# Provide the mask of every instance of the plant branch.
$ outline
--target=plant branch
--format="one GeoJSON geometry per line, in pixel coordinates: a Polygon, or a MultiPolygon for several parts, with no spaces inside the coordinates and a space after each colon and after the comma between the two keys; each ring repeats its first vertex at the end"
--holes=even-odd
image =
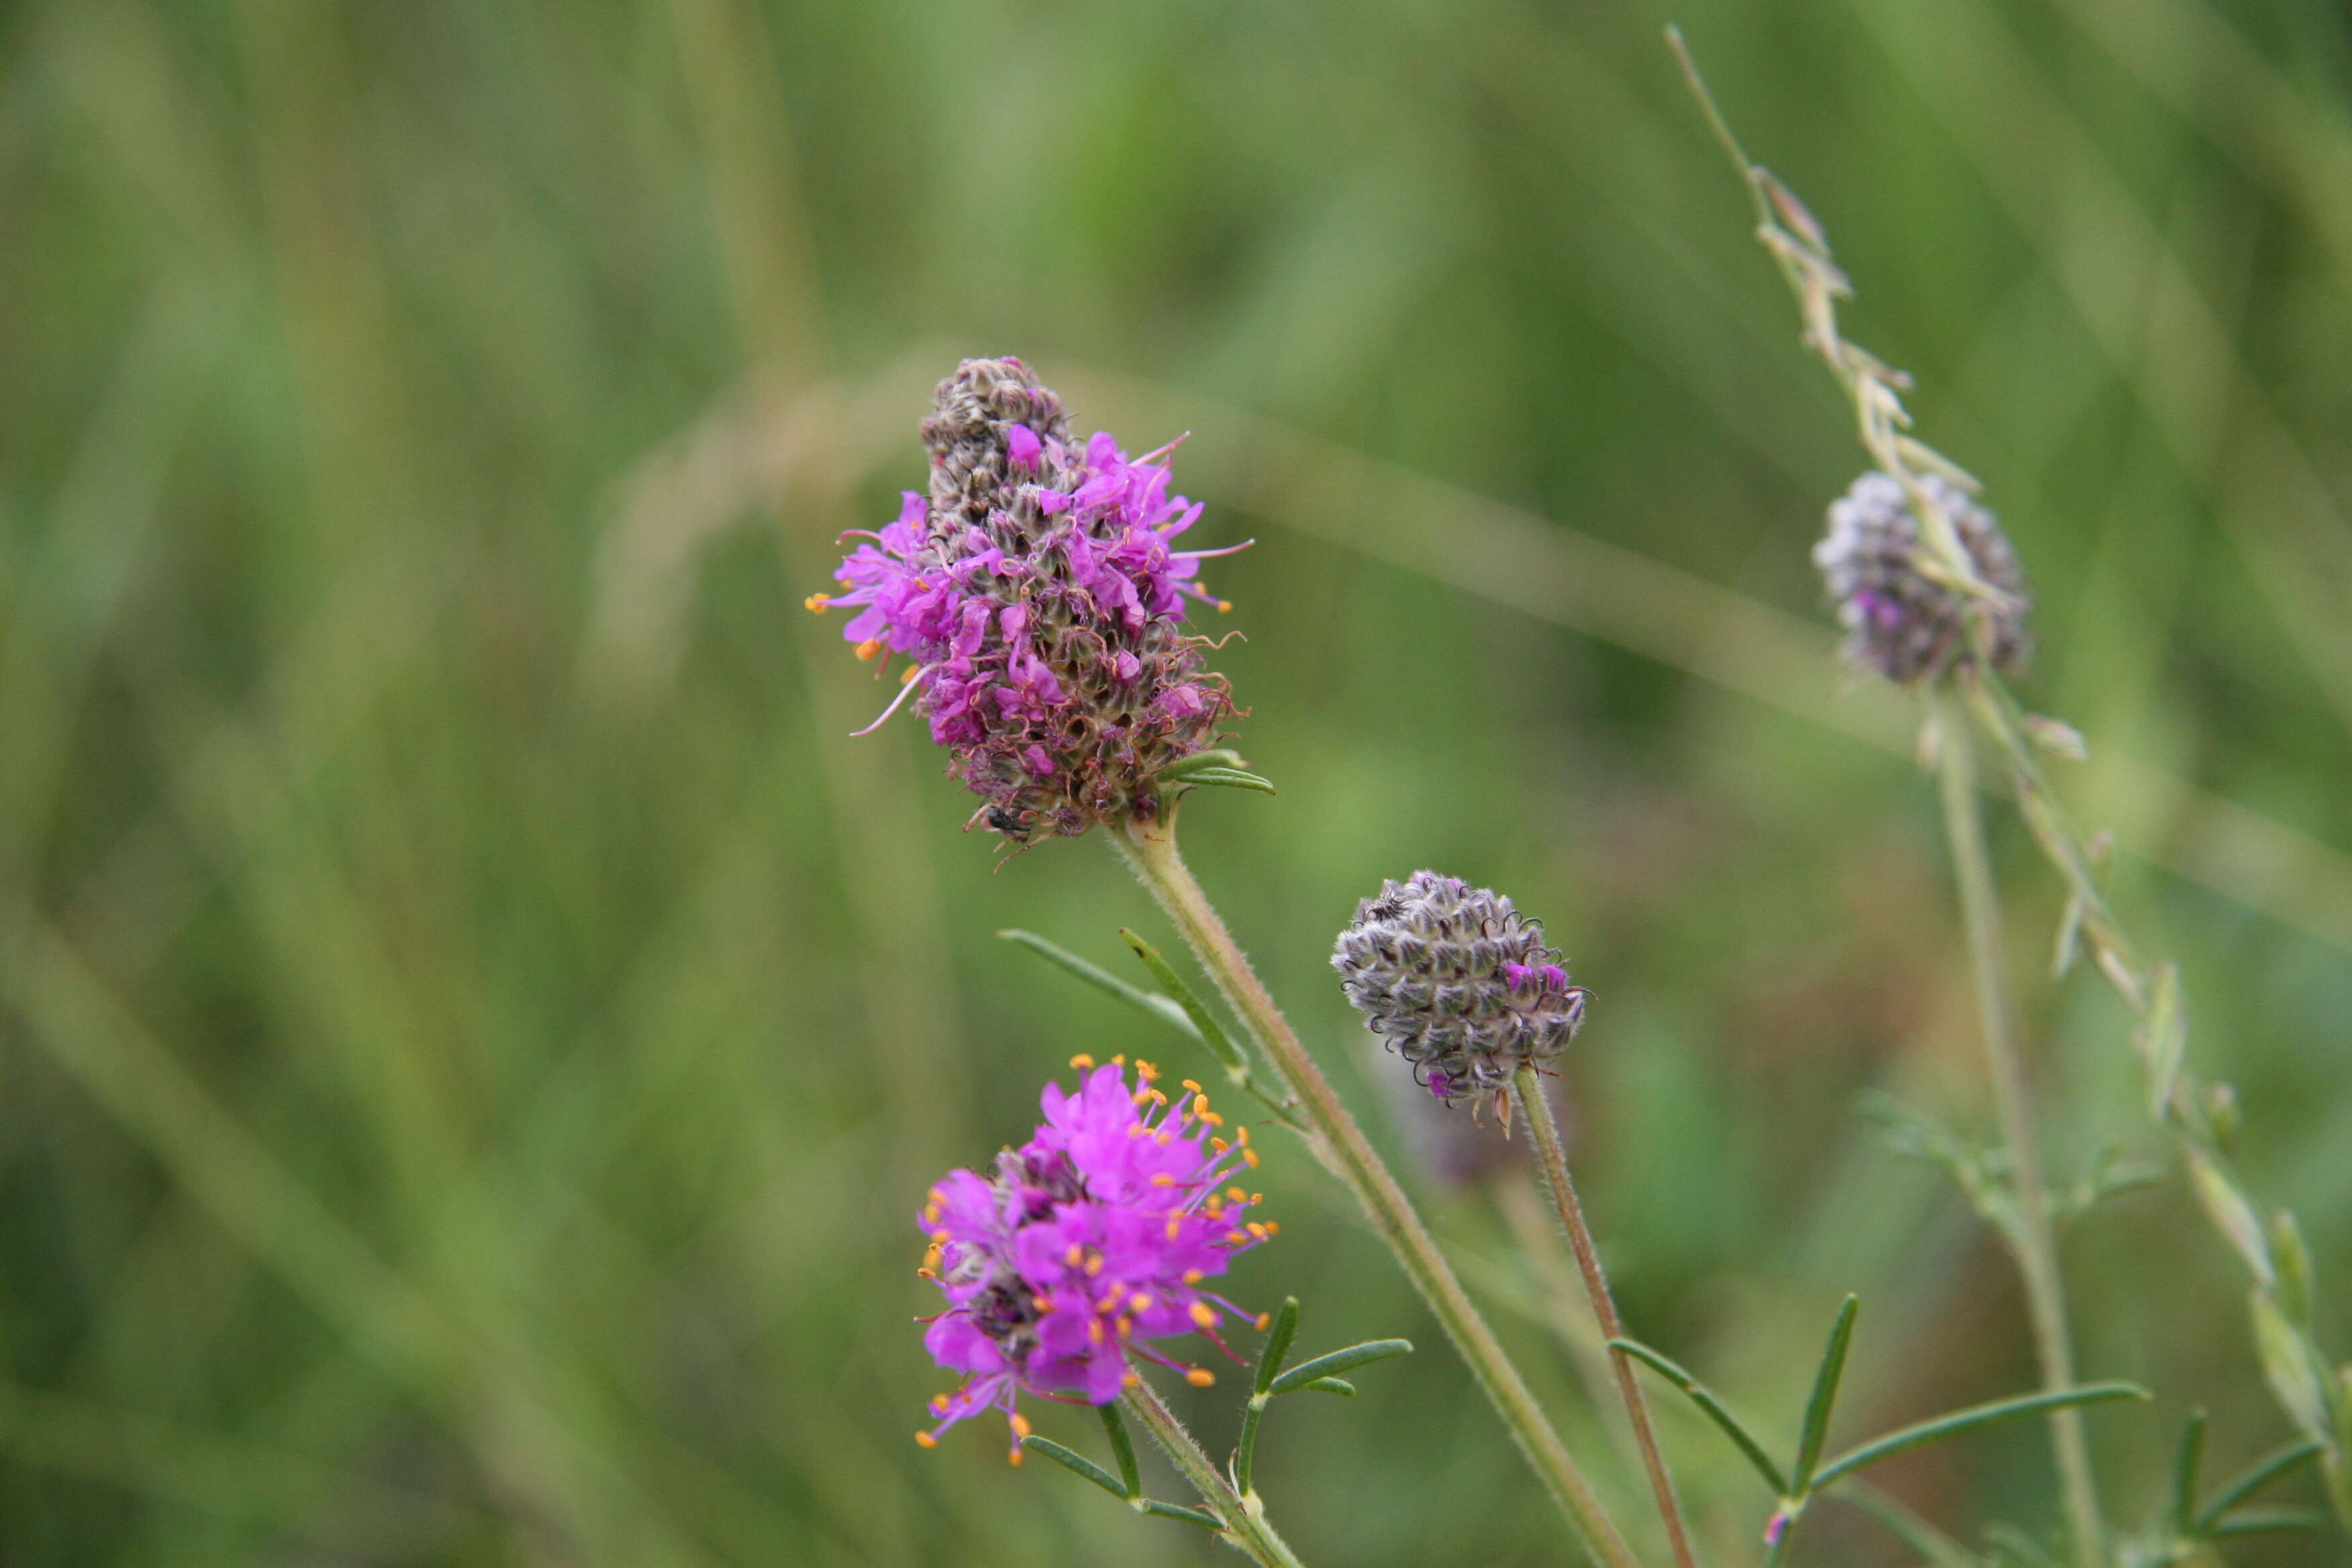
{"type": "Polygon", "coordinates": [[[1176,926],[1264,1055],[1306,1125],[1302,1136],[1318,1159],[1353,1191],[1366,1215],[1448,1334],[1528,1460],[1592,1557],[1607,1568],[1637,1568],[1639,1563],[1404,1194],[1282,1014],[1177,851],[1171,802],[1152,821],[1131,820],[1118,826],[1112,841],[1176,926]]]}
{"type": "MultiPolygon", "coordinates": [[[[1958,701],[1944,696],[1935,705],[1943,813],[1958,883],[1988,1068],[2008,1149],[2016,1225],[2011,1240],[2021,1272],[2044,1388],[2055,1392],[2072,1389],[2076,1381],[2063,1286],[2032,1118],[2030,1082],[2011,1024],[1997,897],[1979,811],[1979,786],[1969,715],[1958,701]]],[[[2052,1410],[2049,1418],[2075,1562],[2090,1568],[2106,1562],[2105,1539],[2082,1417],[2073,1405],[2052,1410]]]]}
{"type": "MultiPolygon", "coordinates": [[[[1620,1342],[1625,1333],[1571,1179],[1558,1126],[1533,1065],[1519,1067],[1512,1085],[1520,1117],[1530,1131],[1537,1157],[1575,1258],[1604,1341],[1620,1342]]],[[[1696,1568],[1696,1562],[1674,1483],[1658,1445],[1646,1399],[1627,1351],[1611,1344],[1611,1363],[1678,1568],[1696,1568]]]]}
{"type": "Polygon", "coordinates": [[[1246,1503],[1141,1374],[1132,1373],[1121,1403],[1142,1425],[1222,1522],[1223,1537],[1264,1568],[1302,1568],[1297,1559],[1265,1517],[1262,1503],[1246,1503]]]}

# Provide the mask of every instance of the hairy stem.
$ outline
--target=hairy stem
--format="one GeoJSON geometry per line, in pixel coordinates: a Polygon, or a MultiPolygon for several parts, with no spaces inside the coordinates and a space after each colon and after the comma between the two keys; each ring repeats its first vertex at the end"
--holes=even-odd
{"type": "MultiPolygon", "coordinates": [[[[2053,1391],[2073,1387],[2076,1382],[2063,1281],[2033,1125],[2028,1077],[2011,1026],[2004,973],[2000,912],[1979,809],[1977,772],[1970,717],[1961,702],[1942,696],[1935,705],[1943,813],[1956,875],[1990,1075],[2008,1150],[2017,1223],[2011,1239],[2021,1273],[2044,1387],[2053,1391]]],[[[2105,1568],[2106,1542],[2081,1413],[2072,1407],[2053,1410],[2049,1416],[2075,1563],[2083,1568],[2105,1568]]]]}
{"type": "Polygon", "coordinates": [[[1122,1396],[1123,1405],[1139,1421],[1198,1493],[1206,1506],[1225,1524],[1224,1536],[1263,1568],[1303,1568],[1296,1555],[1264,1517],[1263,1505],[1245,1502],[1148,1382],[1135,1373],[1122,1396]]]}
{"type": "MultiPolygon", "coordinates": [[[[1533,1065],[1518,1068],[1512,1090],[1521,1119],[1530,1131],[1539,1163],[1605,1342],[1624,1338],[1623,1328],[1571,1179],[1559,1130],[1533,1065]]],[[[1656,1439],[1648,1405],[1631,1357],[1622,1350],[1611,1352],[1612,1365],[1678,1568],[1696,1568],[1696,1562],[1674,1484],[1656,1439]]]]}
{"type": "Polygon", "coordinates": [[[1352,1190],[1367,1215],[1448,1334],[1539,1479],[1595,1561],[1612,1568],[1637,1568],[1639,1563],[1401,1188],[1306,1049],[1178,854],[1171,810],[1153,822],[1125,822],[1113,836],[1125,858],[1174,923],[1297,1104],[1307,1140],[1318,1159],[1352,1190]]]}

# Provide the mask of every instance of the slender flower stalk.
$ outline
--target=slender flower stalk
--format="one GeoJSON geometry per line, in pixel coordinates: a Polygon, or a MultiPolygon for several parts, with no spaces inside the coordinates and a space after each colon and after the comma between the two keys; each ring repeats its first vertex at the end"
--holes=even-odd
{"type": "Polygon", "coordinates": [[[1224,1525],[1223,1537],[1264,1568],[1302,1568],[1298,1559],[1269,1522],[1255,1492],[1246,1502],[1148,1382],[1139,1374],[1131,1377],[1122,1396],[1122,1405],[1142,1425],[1224,1525]]]}
{"type": "Polygon", "coordinates": [[[1133,816],[1118,825],[1112,841],[1181,933],[1296,1101],[1307,1142],[1317,1157],[1346,1184],[1444,1329],[1528,1461],[1593,1558],[1607,1568],[1636,1568],[1637,1561],[1398,1184],[1279,1009],[1177,851],[1172,806],[1148,816],[1133,816]]]}
{"type": "MultiPolygon", "coordinates": [[[[2023,1279],[2038,1359],[2045,1388],[2062,1391],[2077,1384],[2060,1260],[2032,1118],[2028,1073],[2013,1032],[2006,983],[1999,904],[1979,812],[1979,781],[1969,713],[1958,700],[1946,694],[1936,699],[1937,741],[1943,814],[1958,889],[1990,1076],[2008,1151],[2016,1223],[2011,1238],[2023,1279]]],[[[2090,1566],[2105,1563],[2105,1537],[2081,1411],[2065,1405],[2048,1415],[2075,1562],[2090,1566]]]]}
{"type": "MultiPolygon", "coordinates": [[[[1519,1067],[1513,1081],[1513,1098],[1521,1120],[1528,1128],[1558,1214],[1569,1240],[1605,1342],[1616,1342],[1626,1338],[1601,1263],[1573,1185],[1560,1135],[1535,1066],[1519,1067]]],[[[1674,1483],[1658,1444],[1646,1398],[1628,1352],[1612,1348],[1611,1363],[1678,1568],[1696,1568],[1696,1561],[1674,1483]]]]}

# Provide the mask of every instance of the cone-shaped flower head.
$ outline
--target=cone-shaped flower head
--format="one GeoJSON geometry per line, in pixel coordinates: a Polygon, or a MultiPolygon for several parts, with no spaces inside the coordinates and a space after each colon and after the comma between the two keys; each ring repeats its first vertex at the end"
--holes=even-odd
{"type": "Polygon", "coordinates": [[[1074,836],[1118,814],[1157,809],[1152,780],[1167,764],[1208,747],[1233,706],[1224,679],[1204,671],[1202,639],[1183,630],[1188,598],[1212,602],[1196,579],[1202,553],[1176,545],[1202,509],[1168,491],[1171,472],[1155,453],[1131,460],[1108,433],[1076,447],[1060,400],[1017,359],[966,361],[941,386],[921,433],[933,464],[929,495],[907,491],[899,519],[856,547],[835,574],[845,592],[812,596],[811,608],[857,607],[844,631],[864,658],[899,654],[912,661],[902,682],[950,757],[948,773],[989,802],[973,818],[1018,841],[1046,831],[1074,836]]]}
{"type": "Polygon", "coordinates": [[[1403,882],[1387,881],[1377,897],[1360,901],[1354,920],[1339,935],[1332,963],[1341,974],[1344,993],[1376,1036],[1411,1065],[1415,1079],[1449,1104],[1504,1091],[1520,1065],[1556,1060],[1582,1021],[1588,993],[1571,984],[1557,952],[1544,945],[1540,923],[1517,912],[1507,897],[1423,869],[1403,882]]]}
{"type": "MultiPolygon", "coordinates": [[[[1830,508],[1827,531],[1812,553],[1847,635],[1843,649],[1848,661],[1905,684],[1933,678],[1953,664],[1973,658],[1963,595],[1921,572],[1920,526],[1902,485],[1889,474],[1866,472],[1830,508]]],[[[1921,482],[1950,521],[1977,577],[2004,595],[2000,601],[1977,599],[1978,612],[1987,616],[1994,665],[2006,672],[2021,668],[2032,648],[2023,620],[2031,604],[2015,552],[1993,515],[1958,488],[1932,474],[1921,482]]]]}
{"type": "Polygon", "coordinates": [[[1002,1152],[990,1175],[959,1168],[933,1188],[921,1222],[933,1247],[924,1270],[944,1290],[949,1307],[929,1327],[924,1343],[940,1365],[967,1375],[962,1387],[930,1403],[938,1426],[918,1436],[928,1447],[947,1426],[992,1407],[1005,1411],[1018,1437],[1027,1427],[1015,1407],[1019,1393],[1104,1405],[1120,1395],[1130,1354],[1182,1371],[1196,1384],[1213,1381],[1207,1372],[1169,1360],[1150,1342],[1196,1332],[1216,1341],[1223,1314],[1249,1315],[1199,1287],[1276,1228],[1249,1215],[1259,1197],[1219,1185],[1257,1159],[1243,1130],[1230,1142],[1217,1134],[1223,1121],[1192,1082],[1175,1101],[1151,1085],[1157,1070],[1139,1061],[1132,1089],[1120,1061],[1097,1067],[1083,1056],[1073,1062],[1090,1068],[1076,1094],[1049,1084],[1043,1092],[1045,1121],[1026,1145],[1002,1152]]]}

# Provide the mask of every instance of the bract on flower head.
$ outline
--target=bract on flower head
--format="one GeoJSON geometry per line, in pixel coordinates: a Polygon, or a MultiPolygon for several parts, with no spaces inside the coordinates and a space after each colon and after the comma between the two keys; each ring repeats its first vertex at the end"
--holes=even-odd
{"type": "Polygon", "coordinates": [[[912,661],[900,699],[912,696],[936,742],[950,749],[949,773],[988,802],[973,818],[1018,841],[1043,832],[1075,835],[1120,814],[1157,810],[1156,775],[1171,763],[1208,747],[1234,707],[1225,680],[1204,668],[1202,639],[1183,630],[1189,601],[1213,603],[1197,579],[1203,552],[1179,546],[1202,508],[1169,492],[1170,470],[1157,453],[1131,459],[1108,433],[1076,445],[1059,398],[1017,359],[966,361],[941,386],[921,432],[933,463],[929,493],[906,492],[898,519],[856,546],[835,574],[845,591],[812,597],[812,608],[856,608],[843,633],[865,658],[899,654],[912,661]]]}
{"type": "Polygon", "coordinates": [[[1017,1435],[1026,1429],[1015,1405],[1020,1393],[1102,1405],[1119,1396],[1132,1354],[1208,1382],[1208,1374],[1169,1359],[1151,1342],[1193,1332],[1215,1338],[1224,1314],[1250,1317],[1200,1284],[1226,1271],[1231,1257],[1263,1241],[1275,1227],[1249,1217],[1258,1196],[1219,1185],[1255,1160],[1244,1130],[1227,1142],[1204,1094],[1189,1082],[1176,1100],[1151,1086],[1157,1070],[1139,1061],[1132,1089],[1122,1060],[1097,1067],[1083,1056],[1073,1062],[1090,1068],[1075,1093],[1049,1084],[1041,1097],[1045,1120],[1023,1147],[1003,1151],[988,1174],[957,1169],[933,1188],[921,1222],[933,1247],[924,1270],[944,1291],[949,1308],[930,1322],[924,1343],[940,1365],[966,1375],[961,1387],[931,1402],[937,1426],[919,1436],[927,1446],[952,1424],[992,1407],[1005,1412],[1017,1435]]]}
{"type": "MultiPolygon", "coordinates": [[[[1969,606],[1962,594],[1922,570],[1923,545],[1917,517],[1900,481],[1875,469],[1864,475],[1829,509],[1828,530],[1811,553],[1847,634],[1843,649],[1847,661],[1904,685],[1932,679],[1955,664],[1976,658],[1966,621],[1969,606]]],[[[1977,577],[2002,596],[1975,603],[1985,620],[1993,665],[2005,672],[2021,668],[2032,649],[2024,622],[2030,605],[2017,556],[1993,514],[1940,476],[1928,475],[1919,484],[1949,521],[1977,577]]]]}
{"type": "Polygon", "coordinates": [[[1487,1095],[1502,1097],[1519,1066],[1556,1059],[1581,1024],[1589,994],[1570,983],[1558,952],[1544,945],[1540,923],[1517,912],[1507,897],[1424,869],[1403,882],[1385,881],[1379,896],[1360,901],[1354,920],[1339,936],[1331,963],[1342,976],[1343,992],[1375,1035],[1410,1064],[1416,1080],[1449,1105],[1487,1095]]]}

